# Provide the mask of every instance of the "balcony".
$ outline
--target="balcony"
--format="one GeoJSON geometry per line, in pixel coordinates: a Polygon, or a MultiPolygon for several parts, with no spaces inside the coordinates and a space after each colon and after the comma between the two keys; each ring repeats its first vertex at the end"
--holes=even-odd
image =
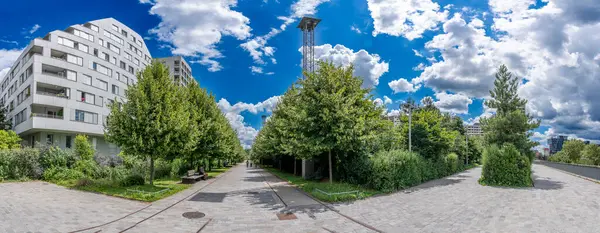
{"type": "Polygon", "coordinates": [[[25,63],[27,63],[34,55],[38,55],[42,56],[43,54],[43,47],[39,46],[33,46],[29,51],[25,57],[26,58],[24,62],[25,63]]]}
{"type": "Polygon", "coordinates": [[[63,68],[42,64],[42,74],[66,79],[74,81],[78,80],[77,79],[77,73],[63,68]]]}
{"type": "Polygon", "coordinates": [[[43,83],[38,82],[36,85],[36,94],[51,96],[68,99],[70,98],[70,88],[49,84],[43,83]]]}
{"type": "Polygon", "coordinates": [[[67,53],[62,52],[57,50],[51,50],[51,58],[57,59],[65,61],[67,61],[67,53]]]}
{"type": "Polygon", "coordinates": [[[56,119],[64,119],[64,115],[63,108],[61,107],[50,106],[44,105],[33,105],[31,106],[32,110],[31,116],[34,117],[38,117],[56,119]]]}

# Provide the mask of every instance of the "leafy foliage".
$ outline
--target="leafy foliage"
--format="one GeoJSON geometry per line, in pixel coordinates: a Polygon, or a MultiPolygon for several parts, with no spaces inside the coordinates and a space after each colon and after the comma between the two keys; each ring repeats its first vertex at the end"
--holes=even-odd
{"type": "Polygon", "coordinates": [[[600,146],[592,144],[587,144],[589,145],[586,145],[582,153],[582,157],[580,161],[585,164],[599,166],[600,164],[600,146]]]}
{"type": "Polygon", "coordinates": [[[531,171],[531,162],[526,156],[521,154],[513,144],[505,144],[501,149],[494,145],[488,147],[484,150],[483,157],[483,162],[482,175],[480,179],[480,183],[488,185],[506,186],[527,187],[532,186],[531,171]]]}
{"type": "Polygon", "coordinates": [[[82,160],[92,160],[94,156],[95,151],[94,150],[89,142],[88,137],[85,135],[77,135],[75,138],[75,154],[82,160]]]}
{"type": "Polygon", "coordinates": [[[568,159],[568,162],[573,163],[578,163],[581,157],[585,147],[586,146],[583,141],[574,139],[576,140],[569,140],[565,142],[561,151],[568,159]]]}
{"type": "MultiPolygon", "coordinates": [[[[16,149],[21,148],[21,147],[20,143],[22,139],[13,131],[9,130],[0,130],[0,149],[16,149]]],[[[0,123],[0,127],[2,126],[0,123]]]]}
{"type": "Polygon", "coordinates": [[[376,154],[373,158],[373,172],[371,176],[371,183],[375,189],[388,192],[412,186],[421,183],[423,179],[421,175],[421,171],[423,164],[422,158],[418,154],[409,152],[407,151],[395,150],[393,151],[383,151],[376,154]]]}
{"type": "Polygon", "coordinates": [[[145,181],[143,177],[142,176],[137,174],[133,174],[128,176],[123,180],[121,184],[126,187],[130,186],[139,185],[144,185],[145,181]]]}

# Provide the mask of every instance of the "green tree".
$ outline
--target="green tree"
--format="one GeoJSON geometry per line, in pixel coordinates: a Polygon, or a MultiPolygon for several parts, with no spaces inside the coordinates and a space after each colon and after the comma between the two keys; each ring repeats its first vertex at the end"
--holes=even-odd
{"type": "Polygon", "coordinates": [[[4,106],[4,103],[0,103],[0,130],[7,130],[11,129],[12,125],[11,121],[7,118],[8,111],[7,107],[4,106]]]}
{"type": "Polygon", "coordinates": [[[0,149],[17,149],[21,147],[20,143],[22,139],[13,131],[9,130],[0,130],[0,149]]]}
{"type": "Polygon", "coordinates": [[[502,65],[496,74],[496,78],[494,82],[494,89],[490,91],[491,99],[485,100],[485,105],[490,108],[496,109],[496,115],[489,118],[482,119],[481,123],[485,134],[484,138],[487,145],[495,144],[500,145],[507,143],[511,143],[523,154],[528,154],[532,158],[532,153],[531,149],[538,144],[528,139],[532,134],[532,130],[539,126],[539,121],[534,119],[525,113],[525,107],[527,100],[522,99],[518,96],[517,92],[519,81],[517,77],[512,75],[508,70],[506,66],[502,65]]]}
{"type": "Polygon", "coordinates": [[[82,160],[92,160],[94,156],[95,151],[94,150],[90,144],[86,135],[77,135],[75,138],[75,143],[74,141],[75,147],[75,154],[82,160]]]}
{"type": "Polygon", "coordinates": [[[306,74],[307,78],[299,81],[301,88],[298,98],[300,112],[306,115],[298,122],[303,144],[312,147],[310,155],[318,155],[324,152],[328,153],[329,179],[331,183],[333,179],[332,153],[335,153],[338,160],[344,160],[340,156],[346,155],[350,152],[359,152],[367,141],[372,138],[371,130],[378,126],[381,120],[382,110],[371,101],[370,90],[361,88],[363,82],[361,78],[353,76],[353,67],[337,67],[331,63],[319,62],[319,68],[315,73],[306,74]]]}
{"type": "Polygon", "coordinates": [[[568,159],[570,163],[578,163],[581,157],[585,147],[586,146],[583,141],[575,139],[571,140],[569,140],[565,142],[561,151],[568,159]]]}
{"type": "Polygon", "coordinates": [[[592,165],[600,165],[600,146],[593,144],[587,144],[589,145],[585,145],[585,147],[583,151],[582,150],[582,155],[581,162],[585,164],[592,165]]]}
{"type": "Polygon", "coordinates": [[[154,161],[158,158],[173,157],[178,154],[185,154],[194,149],[198,130],[191,120],[188,104],[185,97],[186,91],[173,83],[169,75],[168,69],[159,62],[153,61],[151,65],[147,66],[143,71],[137,74],[138,82],[127,89],[126,94],[127,101],[121,107],[115,103],[110,105],[111,112],[107,120],[107,126],[105,130],[105,136],[108,141],[116,144],[127,154],[150,159],[150,184],[153,184],[154,174],[154,161]]]}

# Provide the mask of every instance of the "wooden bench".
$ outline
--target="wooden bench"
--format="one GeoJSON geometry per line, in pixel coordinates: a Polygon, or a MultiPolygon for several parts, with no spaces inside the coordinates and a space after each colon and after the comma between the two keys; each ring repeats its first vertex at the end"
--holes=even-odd
{"type": "Polygon", "coordinates": [[[206,180],[207,176],[207,174],[205,173],[200,174],[195,171],[196,170],[188,170],[186,176],[181,177],[182,179],[182,183],[185,184],[193,184],[201,180],[206,180]]]}

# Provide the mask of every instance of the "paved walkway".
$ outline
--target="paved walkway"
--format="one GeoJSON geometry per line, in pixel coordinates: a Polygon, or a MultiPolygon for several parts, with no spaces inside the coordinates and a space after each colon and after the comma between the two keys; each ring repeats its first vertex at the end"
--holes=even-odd
{"type": "Polygon", "coordinates": [[[443,179],[433,181],[414,188],[410,193],[403,192],[377,197],[336,206],[341,212],[370,224],[385,232],[578,232],[600,232],[600,185],[541,165],[533,165],[535,184],[535,188],[525,188],[521,189],[488,187],[481,186],[476,182],[482,172],[480,167],[443,179]]]}
{"type": "Polygon", "coordinates": [[[385,232],[598,232],[600,219],[600,185],[564,173],[541,165],[534,165],[535,188],[519,189],[484,187],[476,183],[482,169],[477,168],[446,178],[427,183],[407,191],[334,206],[341,214],[332,211],[263,170],[239,165],[217,178],[197,183],[190,188],[170,197],[150,204],[72,190],[42,182],[8,183],[0,184],[0,232],[65,232],[82,230],[78,232],[299,232],[374,232],[369,229],[341,215],[345,215],[385,232]],[[190,219],[183,217],[183,213],[195,211],[206,214],[204,218],[190,219]],[[297,220],[278,220],[279,213],[293,213],[297,220]]]}

